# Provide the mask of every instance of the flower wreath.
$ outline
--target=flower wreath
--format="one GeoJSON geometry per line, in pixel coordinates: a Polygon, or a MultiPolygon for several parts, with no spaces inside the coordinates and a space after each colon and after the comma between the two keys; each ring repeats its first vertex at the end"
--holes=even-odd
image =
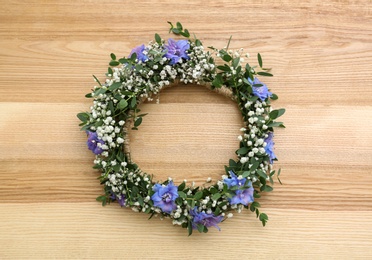
{"type": "MultiPolygon", "coordinates": [[[[178,22],[175,27],[170,21],[170,32],[187,38],[182,40],[169,39],[166,43],[157,33],[153,42],[134,48],[128,57],[117,59],[112,53],[105,83],[101,84],[97,78],[93,76],[98,84],[86,97],[93,98],[93,104],[90,108],[90,112],[78,113],[78,118],[82,121],[80,125],[88,136],[87,147],[96,155],[93,168],[98,169],[102,172],[99,178],[104,187],[104,194],[96,199],[104,205],[116,200],[121,207],[130,207],[135,211],[150,214],[150,218],[156,215],[171,218],[174,224],[187,228],[190,236],[194,228],[205,234],[212,225],[220,230],[217,224],[233,215],[229,211],[235,210],[239,212],[244,208],[248,208],[255,213],[264,226],[268,220],[268,216],[259,211],[260,204],[254,200],[261,197],[260,193],[272,191],[274,171],[272,165],[275,159],[273,136],[274,127],[285,127],[281,122],[273,121],[284,113],[285,109],[271,110],[270,100],[279,98],[269,91],[266,85],[255,76],[273,76],[262,65],[261,55],[257,54],[259,67],[251,67],[248,63],[243,66],[242,49],[235,51],[229,50],[230,38],[228,46],[222,49],[211,47],[207,52],[198,38],[191,39],[189,31],[178,22]],[[155,183],[152,176],[143,172],[130,158],[128,128],[133,125],[132,129],[137,130],[146,114],[139,114],[138,106],[142,101],[151,100],[162,89],[180,82],[186,84],[192,83],[202,85],[231,98],[237,102],[245,123],[238,138],[240,142],[240,148],[236,151],[237,159],[231,159],[225,168],[226,174],[217,183],[211,183],[202,187],[196,187],[183,182],[177,186],[171,179],[155,183]],[[214,56],[222,60],[222,64],[216,65],[214,56]]],[[[280,168],[276,175],[279,181],[280,168]]]]}

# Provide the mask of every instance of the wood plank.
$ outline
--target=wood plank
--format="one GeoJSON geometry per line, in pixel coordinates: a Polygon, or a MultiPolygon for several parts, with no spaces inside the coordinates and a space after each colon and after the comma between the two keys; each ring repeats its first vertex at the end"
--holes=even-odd
{"type": "Polygon", "coordinates": [[[207,235],[197,234],[188,237],[186,230],[170,224],[168,220],[159,221],[158,217],[148,221],[146,215],[112,205],[103,210],[90,203],[43,203],[41,204],[24,204],[0,205],[0,230],[2,234],[0,241],[3,249],[0,253],[1,258],[90,258],[99,259],[116,258],[120,256],[130,256],[136,259],[161,259],[175,257],[179,259],[227,259],[249,259],[254,257],[283,259],[288,257],[297,258],[320,259],[337,257],[342,259],[364,257],[372,257],[372,238],[370,230],[372,230],[372,218],[370,211],[348,212],[293,210],[268,210],[271,220],[264,229],[252,214],[247,212],[233,215],[234,217],[220,224],[221,230],[211,229],[207,235]],[[254,236],[259,236],[260,240],[256,242],[254,236]],[[238,250],[229,250],[237,247],[244,249],[238,250]]]}

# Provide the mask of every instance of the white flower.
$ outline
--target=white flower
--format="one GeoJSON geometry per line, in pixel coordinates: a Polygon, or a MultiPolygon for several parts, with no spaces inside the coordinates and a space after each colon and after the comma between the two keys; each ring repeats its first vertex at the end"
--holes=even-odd
{"type": "Polygon", "coordinates": [[[120,144],[124,142],[124,139],[120,137],[118,137],[116,141],[118,141],[116,142],[120,144]]]}

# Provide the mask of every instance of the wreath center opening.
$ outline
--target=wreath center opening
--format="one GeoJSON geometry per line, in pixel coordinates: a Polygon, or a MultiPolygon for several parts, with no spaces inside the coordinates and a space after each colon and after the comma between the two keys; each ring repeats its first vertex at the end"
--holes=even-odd
{"type": "Polygon", "coordinates": [[[180,183],[185,179],[199,186],[205,184],[208,177],[214,181],[219,180],[224,173],[224,165],[228,165],[229,159],[236,157],[235,151],[239,146],[239,130],[243,125],[243,121],[236,103],[222,95],[215,93],[200,85],[189,85],[179,84],[160,92],[160,103],[154,102],[146,102],[139,105],[140,113],[148,113],[143,119],[141,126],[138,130],[129,130],[131,158],[133,162],[137,164],[142,171],[154,175],[154,181],[162,181],[171,176],[175,183],[180,183]]]}

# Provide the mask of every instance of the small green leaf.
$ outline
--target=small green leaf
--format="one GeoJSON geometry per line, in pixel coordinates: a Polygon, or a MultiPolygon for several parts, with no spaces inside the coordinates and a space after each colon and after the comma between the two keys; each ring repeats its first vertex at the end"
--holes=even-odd
{"type": "Polygon", "coordinates": [[[229,66],[217,66],[217,70],[218,69],[222,71],[228,72],[232,70],[231,69],[229,66]]]}
{"type": "Polygon", "coordinates": [[[120,82],[117,82],[113,83],[110,87],[109,85],[109,90],[112,91],[117,89],[121,87],[122,85],[122,83],[120,82]]]}
{"type": "Polygon", "coordinates": [[[257,54],[257,56],[259,65],[262,69],[263,64],[262,66],[263,62],[262,64],[262,59],[260,53],[257,54]]]}
{"type": "Polygon", "coordinates": [[[265,72],[259,72],[256,74],[263,76],[268,76],[272,77],[273,75],[271,73],[265,72]]]}
{"type": "Polygon", "coordinates": [[[198,191],[194,196],[194,200],[200,200],[203,196],[203,191],[198,191]]]}
{"type": "Polygon", "coordinates": [[[267,125],[269,127],[278,127],[285,128],[285,127],[282,122],[272,122],[267,125]]]}
{"type": "Polygon", "coordinates": [[[111,53],[110,56],[113,61],[117,60],[116,59],[116,55],[113,53],[111,53]]]}
{"type": "Polygon", "coordinates": [[[236,57],[238,58],[234,58],[232,64],[232,65],[235,69],[239,64],[240,60],[240,57],[236,57]]]}
{"type": "Polygon", "coordinates": [[[184,183],[183,181],[178,187],[178,191],[183,191],[186,185],[185,181],[184,183]]]}
{"type": "Polygon", "coordinates": [[[139,117],[135,120],[134,127],[138,127],[142,122],[142,117],[139,117]]]}
{"type": "Polygon", "coordinates": [[[277,95],[273,93],[270,98],[273,100],[277,100],[278,98],[278,96],[277,95]]]}
{"type": "Polygon", "coordinates": [[[212,196],[212,200],[218,200],[221,196],[221,194],[220,193],[216,193],[212,196]]]}
{"type": "Polygon", "coordinates": [[[108,74],[112,75],[113,73],[113,71],[111,67],[108,67],[108,74]]]}
{"type": "Polygon", "coordinates": [[[188,230],[188,234],[189,236],[192,235],[193,230],[192,223],[189,219],[188,224],[188,228],[187,226],[188,230]]]}
{"type": "Polygon", "coordinates": [[[185,193],[182,191],[178,191],[179,196],[184,199],[186,199],[187,196],[186,193],[185,193]]]}
{"type": "Polygon", "coordinates": [[[161,45],[161,36],[160,38],[159,34],[155,33],[155,39],[158,44],[161,45]]]}
{"type": "Polygon", "coordinates": [[[176,28],[173,28],[172,31],[174,34],[179,35],[180,34],[180,30],[176,28]]]}
{"type": "Polygon", "coordinates": [[[217,88],[221,88],[223,83],[222,76],[221,74],[217,74],[213,81],[212,80],[212,85],[217,88]]]}
{"type": "Polygon", "coordinates": [[[88,121],[90,117],[89,114],[88,114],[84,112],[85,113],[78,113],[77,116],[81,121],[85,123],[86,122],[88,121]]]}
{"type": "Polygon", "coordinates": [[[117,66],[121,63],[117,62],[119,61],[114,60],[110,61],[109,65],[112,66],[117,66]]]}
{"type": "Polygon", "coordinates": [[[94,75],[92,75],[96,82],[102,87],[101,83],[100,82],[96,76],[94,75]]]}
{"type": "Polygon", "coordinates": [[[127,107],[128,105],[127,101],[125,99],[121,99],[119,103],[119,109],[121,109],[121,110],[127,107]]]}
{"type": "Polygon", "coordinates": [[[200,233],[203,233],[204,229],[204,225],[200,224],[197,224],[197,228],[200,233]]]}
{"type": "Polygon", "coordinates": [[[265,174],[262,170],[258,170],[257,172],[259,176],[260,176],[266,179],[267,177],[266,172],[265,174]]]}
{"type": "Polygon", "coordinates": [[[285,113],[285,109],[277,109],[279,110],[274,110],[270,112],[269,117],[274,120],[275,119],[279,117],[285,113]]]}
{"type": "Polygon", "coordinates": [[[235,152],[238,154],[243,155],[248,153],[249,149],[248,147],[242,147],[235,152]]]}
{"type": "Polygon", "coordinates": [[[222,56],[222,60],[227,61],[225,62],[230,62],[232,59],[232,57],[228,54],[226,54],[222,56]]]}
{"type": "Polygon", "coordinates": [[[179,22],[176,23],[177,29],[179,29],[181,32],[183,29],[183,27],[181,23],[179,22]]]}
{"type": "Polygon", "coordinates": [[[131,105],[130,103],[131,108],[134,108],[136,105],[137,101],[136,97],[133,97],[131,100],[131,105]]]}

